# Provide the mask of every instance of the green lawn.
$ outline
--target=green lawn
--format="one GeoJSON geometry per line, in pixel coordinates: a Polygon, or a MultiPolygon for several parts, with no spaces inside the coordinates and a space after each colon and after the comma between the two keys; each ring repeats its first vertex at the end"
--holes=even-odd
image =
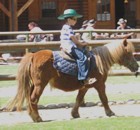
{"type": "Polygon", "coordinates": [[[3,74],[16,74],[17,73],[18,65],[0,65],[0,75],[3,74]]]}
{"type": "Polygon", "coordinates": [[[119,117],[115,118],[111,118],[89,119],[75,119],[68,121],[54,121],[38,123],[23,123],[10,125],[6,125],[0,126],[0,130],[34,130],[140,130],[140,118],[138,117],[119,117]]]}

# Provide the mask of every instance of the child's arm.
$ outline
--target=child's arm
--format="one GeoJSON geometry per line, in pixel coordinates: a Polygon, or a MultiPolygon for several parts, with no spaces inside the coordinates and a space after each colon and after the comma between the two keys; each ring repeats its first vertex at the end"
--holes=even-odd
{"type": "Polygon", "coordinates": [[[88,45],[89,44],[85,42],[81,42],[75,37],[77,36],[71,36],[71,40],[79,47],[83,47],[88,45]]]}

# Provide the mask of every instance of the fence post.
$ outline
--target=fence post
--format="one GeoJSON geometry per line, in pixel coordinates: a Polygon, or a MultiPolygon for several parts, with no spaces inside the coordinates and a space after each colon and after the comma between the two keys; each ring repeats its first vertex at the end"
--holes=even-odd
{"type": "MultiPolygon", "coordinates": [[[[29,35],[27,33],[26,38],[26,42],[29,42],[29,35]]],[[[29,49],[27,47],[25,50],[25,54],[29,53],[29,49]]]]}

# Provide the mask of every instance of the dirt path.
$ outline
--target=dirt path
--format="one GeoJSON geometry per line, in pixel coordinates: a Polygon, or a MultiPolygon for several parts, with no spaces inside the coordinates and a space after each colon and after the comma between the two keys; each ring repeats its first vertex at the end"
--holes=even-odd
{"type": "MultiPolygon", "coordinates": [[[[39,112],[43,120],[43,121],[47,122],[54,121],[58,121],[71,120],[73,119],[70,114],[71,112],[71,108],[65,109],[64,107],[63,109],[59,109],[45,110],[39,110],[39,112]]],[[[28,115],[26,111],[22,111],[24,112],[1,112],[0,115],[0,125],[4,125],[6,124],[11,125],[19,123],[29,123],[33,122],[29,116],[28,115]]],[[[111,109],[116,113],[117,117],[118,118],[123,116],[125,117],[129,116],[133,116],[140,117],[140,104],[128,105],[124,104],[126,105],[119,105],[111,106],[111,109]]],[[[82,108],[82,106],[79,111],[81,116],[82,117],[77,119],[88,119],[105,118],[109,118],[105,115],[103,107],[96,106],[94,107],[86,107],[82,108]]]]}

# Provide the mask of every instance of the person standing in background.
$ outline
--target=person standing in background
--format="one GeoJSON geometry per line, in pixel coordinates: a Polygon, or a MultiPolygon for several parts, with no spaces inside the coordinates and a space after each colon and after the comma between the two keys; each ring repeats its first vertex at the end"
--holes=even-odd
{"type": "MultiPolygon", "coordinates": [[[[83,33],[82,38],[84,41],[96,39],[103,39],[108,37],[108,34],[99,34],[95,32],[91,32],[87,33],[83,33]]],[[[85,30],[90,31],[94,31],[96,27],[96,20],[94,19],[92,19],[88,21],[87,26],[85,30]]]]}
{"type": "MultiPolygon", "coordinates": [[[[29,41],[32,42],[41,42],[45,37],[45,35],[43,34],[30,34],[29,37],[29,41]]],[[[37,23],[34,22],[30,22],[28,25],[28,30],[29,28],[30,32],[42,32],[43,30],[39,27],[37,23]]]]}
{"type": "MultiPolygon", "coordinates": [[[[135,34],[131,32],[127,33],[129,32],[121,32],[123,33],[118,33],[111,35],[111,38],[118,38],[119,39],[130,38],[135,34]]],[[[130,29],[133,29],[131,27],[127,25],[127,20],[122,18],[121,17],[117,23],[119,26],[115,29],[119,30],[130,29]]]]}
{"type": "MultiPolygon", "coordinates": [[[[88,22],[88,20],[84,20],[86,21],[83,21],[81,28],[78,30],[82,30],[81,31],[86,29],[88,22]]],[[[75,33],[76,36],[78,40],[82,40],[82,36],[81,33],[75,33]]]]}
{"type": "MultiPolygon", "coordinates": [[[[31,42],[41,42],[52,41],[54,38],[53,34],[29,34],[28,41],[31,42]]],[[[36,22],[29,22],[28,24],[28,28],[31,33],[34,32],[43,32],[43,31],[38,25],[36,22]]],[[[27,35],[17,35],[17,37],[16,38],[20,41],[25,41],[27,39],[27,35]]]]}

